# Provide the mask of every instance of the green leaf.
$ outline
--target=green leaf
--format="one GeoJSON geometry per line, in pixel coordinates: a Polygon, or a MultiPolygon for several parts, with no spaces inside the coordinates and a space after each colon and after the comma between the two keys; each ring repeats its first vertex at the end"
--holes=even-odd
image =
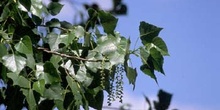
{"type": "Polygon", "coordinates": [[[50,2],[48,6],[48,10],[51,15],[55,16],[55,15],[59,14],[59,13],[61,10],[63,6],[63,5],[57,2],[50,2]]]}
{"type": "Polygon", "coordinates": [[[162,29],[162,28],[157,27],[151,24],[147,23],[143,21],[141,22],[140,23],[139,30],[140,34],[140,38],[141,38],[143,44],[145,45],[147,43],[151,43],[153,39],[153,38],[157,37],[159,33],[162,29]]]}
{"type": "Polygon", "coordinates": [[[29,11],[30,11],[31,5],[31,1],[29,0],[19,0],[19,3],[23,6],[29,11]]]}
{"type": "Polygon", "coordinates": [[[20,42],[15,45],[15,49],[21,53],[26,54],[33,54],[32,46],[31,39],[30,40],[29,36],[25,36],[22,38],[20,39],[22,40],[18,41],[20,42]]]}
{"type": "Polygon", "coordinates": [[[113,16],[113,15],[108,12],[102,11],[102,10],[98,12],[98,15],[100,19],[100,21],[104,29],[104,31],[105,33],[114,35],[114,31],[116,27],[118,20],[118,19],[113,16]]]}
{"type": "Polygon", "coordinates": [[[55,33],[51,33],[47,35],[48,39],[48,42],[51,50],[53,51],[57,51],[59,48],[59,44],[62,43],[66,45],[67,46],[71,43],[74,38],[73,36],[70,36],[74,33],[71,33],[59,35],[55,33]]]}
{"type": "Polygon", "coordinates": [[[65,110],[64,106],[63,105],[64,101],[60,100],[54,100],[54,102],[55,104],[58,109],[59,110],[65,110]]]}
{"type": "Polygon", "coordinates": [[[140,56],[143,64],[147,64],[148,58],[150,56],[150,52],[144,48],[142,46],[140,49],[140,56]]]}
{"type": "Polygon", "coordinates": [[[46,62],[43,67],[44,67],[44,73],[41,74],[41,78],[44,79],[45,79],[46,84],[52,84],[58,82],[62,81],[61,80],[60,76],[57,71],[57,70],[53,65],[51,62],[46,62]]]}
{"type": "Polygon", "coordinates": [[[45,84],[53,84],[61,81],[59,74],[57,73],[57,69],[55,68],[51,62],[46,62],[45,64],[41,63],[37,63],[36,66],[36,71],[35,75],[38,80],[42,79],[45,80],[45,84]]]}
{"type": "Polygon", "coordinates": [[[135,89],[135,85],[137,74],[136,68],[134,69],[130,67],[125,67],[125,69],[126,75],[129,81],[130,82],[128,83],[133,85],[133,91],[135,89]]]}
{"type": "Polygon", "coordinates": [[[26,88],[30,88],[30,81],[27,81],[29,80],[24,77],[18,74],[14,73],[7,73],[7,77],[8,77],[13,80],[13,85],[18,85],[19,87],[26,88]]]}
{"type": "Polygon", "coordinates": [[[8,54],[2,57],[3,63],[10,71],[14,72],[18,72],[18,73],[25,67],[26,63],[26,58],[23,57],[18,55],[12,54],[8,54]]]}
{"type": "Polygon", "coordinates": [[[53,67],[57,68],[61,65],[58,64],[62,59],[63,58],[57,55],[52,55],[51,59],[50,57],[50,62],[55,66],[53,67]]]}
{"type": "Polygon", "coordinates": [[[78,106],[82,104],[83,102],[82,101],[82,97],[80,89],[78,83],[71,78],[70,76],[66,76],[66,80],[67,80],[69,86],[70,86],[72,94],[73,92],[75,103],[75,105],[79,105],[78,106]]]}
{"type": "Polygon", "coordinates": [[[6,67],[2,64],[0,62],[0,71],[1,75],[0,75],[3,81],[7,82],[8,78],[7,77],[7,72],[8,72],[6,67]]]}
{"type": "Polygon", "coordinates": [[[154,73],[154,69],[153,64],[148,62],[148,64],[144,64],[140,67],[141,71],[145,73],[147,75],[154,79],[156,82],[157,84],[157,79],[154,73]]]}
{"type": "Polygon", "coordinates": [[[46,26],[51,27],[60,27],[61,25],[59,20],[55,18],[52,18],[50,21],[46,22],[46,26]]]}
{"type": "Polygon", "coordinates": [[[95,94],[87,93],[85,93],[85,96],[88,101],[90,107],[91,107],[97,110],[102,110],[103,106],[104,94],[102,90],[101,91],[97,91],[99,92],[95,94]]]}
{"type": "Polygon", "coordinates": [[[58,50],[59,49],[59,45],[61,41],[60,40],[60,36],[59,35],[54,33],[51,33],[47,35],[48,39],[48,42],[51,50],[54,51],[58,50]]]}
{"type": "Polygon", "coordinates": [[[75,77],[75,73],[73,64],[72,64],[71,60],[69,60],[65,63],[61,64],[61,67],[65,68],[71,76],[75,77]]]}
{"type": "Polygon", "coordinates": [[[157,82],[156,75],[155,77],[154,70],[156,70],[164,74],[163,65],[163,56],[168,55],[169,55],[167,47],[164,41],[159,37],[158,38],[159,32],[163,29],[150,24],[143,21],[141,22],[140,23],[139,29],[140,33],[140,37],[142,41],[142,42],[145,47],[141,47],[140,49],[140,53],[143,65],[141,66],[141,70],[146,74],[150,76],[152,78],[157,82]]]}
{"type": "Polygon", "coordinates": [[[61,26],[62,27],[66,29],[73,29],[73,25],[70,23],[66,21],[62,21],[60,22],[61,26]]]}
{"type": "Polygon", "coordinates": [[[83,86],[88,87],[91,83],[93,79],[93,77],[88,73],[86,68],[84,64],[81,64],[79,70],[78,70],[76,75],[75,76],[77,81],[81,82],[83,85],[83,86]]]}
{"type": "Polygon", "coordinates": [[[40,18],[42,18],[42,14],[44,13],[48,13],[45,7],[42,2],[42,0],[31,0],[31,7],[30,12],[34,15],[40,18]]]}
{"type": "Polygon", "coordinates": [[[160,51],[162,55],[169,55],[167,47],[165,43],[162,39],[163,38],[158,37],[159,33],[159,32],[163,29],[155,26],[142,21],[140,24],[139,29],[140,33],[140,37],[142,41],[143,45],[145,45],[146,46],[148,51],[153,47],[154,47],[159,51],[160,51]]]}
{"type": "Polygon", "coordinates": [[[39,17],[33,14],[31,15],[32,17],[31,18],[36,25],[41,25],[41,24],[43,20],[39,17]]]}
{"type": "Polygon", "coordinates": [[[154,67],[154,69],[164,74],[163,65],[163,59],[164,61],[163,57],[159,51],[158,51],[154,48],[153,47],[150,51],[151,57],[152,55],[152,60],[154,67]]]}
{"type": "Polygon", "coordinates": [[[34,94],[33,95],[33,90],[31,89],[21,89],[26,98],[25,98],[27,101],[28,105],[28,109],[31,110],[36,110],[37,109],[37,105],[34,94]]]}
{"type": "MultiPolygon", "coordinates": [[[[103,64],[104,63],[98,62],[91,62],[87,61],[85,64],[88,69],[95,73],[99,70],[97,69],[101,69],[106,68],[104,69],[109,69],[111,65],[109,64],[111,63],[107,63],[107,62],[103,64]]],[[[100,53],[96,51],[89,51],[87,58],[89,60],[103,60],[104,58],[101,53],[100,53]]]]}
{"type": "Polygon", "coordinates": [[[42,97],[45,89],[45,81],[46,80],[42,79],[41,80],[34,82],[33,86],[33,90],[34,90],[39,93],[40,93],[42,97]]]}
{"type": "Polygon", "coordinates": [[[45,76],[43,75],[45,74],[44,71],[44,66],[43,68],[44,63],[36,63],[36,69],[35,76],[38,80],[39,79],[45,76]]]}
{"type": "Polygon", "coordinates": [[[125,59],[124,59],[126,54],[127,54],[128,49],[127,46],[129,46],[129,43],[127,39],[123,37],[121,37],[119,33],[115,33],[116,36],[108,35],[109,36],[104,36],[100,37],[97,41],[97,47],[94,49],[96,50],[108,58],[111,64],[112,65],[119,64],[123,64],[125,59]]]}
{"type": "Polygon", "coordinates": [[[4,57],[7,53],[8,55],[7,49],[5,44],[1,43],[0,44],[0,51],[1,49],[0,56],[0,62],[1,62],[3,55],[4,57]]]}
{"type": "Polygon", "coordinates": [[[112,36],[107,36],[109,37],[105,36],[105,38],[101,38],[101,40],[97,42],[98,46],[95,48],[102,53],[104,55],[108,55],[116,52],[117,48],[117,43],[116,38],[115,38],[112,36]]]}
{"type": "Polygon", "coordinates": [[[159,37],[155,37],[152,42],[155,46],[154,47],[159,51],[160,51],[161,54],[165,56],[165,55],[169,55],[167,47],[164,41],[162,41],[164,40],[159,37]]]}
{"type": "Polygon", "coordinates": [[[88,9],[89,19],[86,25],[86,29],[87,31],[90,27],[93,28],[94,28],[97,23],[98,19],[98,15],[97,11],[92,8],[90,8],[88,9]]]}
{"type": "Polygon", "coordinates": [[[27,66],[34,70],[35,70],[35,64],[36,66],[35,57],[34,59],[33,54],[26,54],[27,60],[26,59],[27,63],[27,66]]]}
{"type": "Polygon", "coordinates": [[[80,38],[84,36],[85,32],[84,28],[81,26],[75,26],[73,31],[75,34],[76,38],[80,38]]]}
{"type": "Polygon", "coordinates": [[[63,93],[62,87],[60,85],[56,84],[53,84],[55,85],[51,85],[48,89],[45,89],[44,93],[44,97],[45,97],[51,100],[59,100],[63,101],[64,100],[64,96],[62,95],[63,93]]]}
{"type": "Polygon", "coordinates": [[[8,6],[4,6],[3,12],[1,14],[0,18],[0,22],[5,21],[9,16],[10,18],[9,14],[10,16],[10,10],[8,6]]]}
{"type": "Polygon", "coordinates": [[[2,37],[7,40],[9,40],[10,39],[7,33],[4,32],[6,31],[0,30],[0,39],[2,37]]]}

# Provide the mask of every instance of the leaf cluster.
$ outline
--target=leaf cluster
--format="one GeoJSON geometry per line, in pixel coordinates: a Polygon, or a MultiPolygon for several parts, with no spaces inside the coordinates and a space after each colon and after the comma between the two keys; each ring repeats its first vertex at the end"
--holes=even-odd
{"type": "Polygon", "coordinates": [[[122,82],[123,74],[126,74],[129,83],[135,85],[137,74],[136,68],[129,66],[129,55],[134,54],[138,54],[142,60],[143,64],[140,68],[144,73],[156,80],[154,69],[164,74],[163,67],[163,56],[168,54],[167,48],[164,42],[158,35],[161,29],[145,22],[140,22],[140,35],[143,45],[136,50],[130,50],[130,40],[120,35],[120,33],[115,31],[118,19],[108,12],[101,10],[88,9],[89,19],[85,26],[76,25],[54,18],[48,21],[44,21],[44,17],[49,14],[53,16],[59,13],[63,5],[57,2],[52,2],[47,6],[43,5],[41,0],[3,0],[0,4],[0,18],[0,78],[6,86],[1,88],[1,102],[7,106],[7,109],[20,109],[26,107],[31,110],[42,109],[51,109],[56,108],[61,109],[80,109],[80,106],[88,110],[90,106],[96,109],[102,109],[104,94],[105,91],[112,95],[112,90],[115,89],[120,101],[122,101],[123,89],[122,82]],[[105,31],[102,34],[97,26],[97,21],[105,31]],[[119,71],[118,67],[124,68],[119,71]],[[113,88],[115,83],[116,88],[113,88]]]}

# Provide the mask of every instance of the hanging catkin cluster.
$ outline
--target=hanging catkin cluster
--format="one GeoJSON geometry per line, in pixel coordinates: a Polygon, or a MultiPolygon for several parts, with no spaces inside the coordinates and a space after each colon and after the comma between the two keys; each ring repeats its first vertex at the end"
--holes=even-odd
{"type": "Polygon", "coordinates": [[[108,100],[107,102],[110,107],[111,103],[117,99],[118,99],[120,100],[118,101],[122,103],[123,93],[123,77],[124,69],[123,65],[118,65],[115,70],[115,74],[114,77],[110,77],[110,92],[108,96],[108,100]]]}

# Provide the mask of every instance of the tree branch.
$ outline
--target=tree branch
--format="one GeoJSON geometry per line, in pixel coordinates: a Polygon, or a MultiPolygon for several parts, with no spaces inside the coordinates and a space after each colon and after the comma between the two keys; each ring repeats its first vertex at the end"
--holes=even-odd
{"type": "Polygon", "coordinates": [[[52,26],[41,25],[37,25],[37,26],[46,27],[56,28],[67,32],[70,30],[67,29],[62,27],[52,26]]]}
{"type": "MultiPolygon", "coordinates": [[[[47,53],[49,53],[63,57],[70,58],[71,59],[75,59],[83,61],[94,62],[102,62],[104,61],[102,60],[92,60],[79,57],[75,56],[72,56],[65,54],[54,51],[50,51],[49,49],[41,47],[37,47],[38,50],[41,50],[47,53]]],[[[108,60],[103,60],[106,62],[110,61],[108,60]]]]}

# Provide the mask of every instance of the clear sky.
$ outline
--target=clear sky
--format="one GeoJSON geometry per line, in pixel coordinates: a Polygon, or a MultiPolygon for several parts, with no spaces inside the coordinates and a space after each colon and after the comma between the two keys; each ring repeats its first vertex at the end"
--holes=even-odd
{"type": "MultiPolygon", "coordinates": [[[[143,109],[148,106],[144,101],[143,93],[153,99],[156,99],[156,96],[159,89],[162,89],[173,94],[171,105],[171,108],[177,108],[181,110],[216,110],[220,109],[220,85],[220,73],[219,69],[220,55],[220,38],[219,34],[220,30],[220,0],[136,0],[138,1],[130,0],[124,0],[124,2],[128,7],[128,15],[124,16],[119,16],[119,23],[117,29],[123,36],[130,37],[133,43],[139,36],[139,31],[138,29],[140,21],[144,21],[158,26],[164,28],[161,32],[160,35],[167,44],[171,56],[165,58],[164,68],[166,73],[166,77],[158,73],[157,74],[159,85],[156,84],[153,79],[145,75],[140,71],[138,71],[138,76],[136,84],[136,89],[132,92],[132,86],[127,86],[128,82],[125,82],[125,91],[124,102],[133,104],[133,109],[143,109]]],[[[61,14],[61,18],[65,20],[70,20],[71,18],[70,10],[64,10],[65,18],[61,14]]],[[[133,66],[136,67],[140,66],[141,62],[134,58],[133,61],[133,66]]],[[[110,0],[102,0],[101,3],[103,7],[108,6],[110,0]]],[[[92,0],[96,2],[101,0],[92,0]]]]}
{"type": "MultiPolygon", "coordinates": [[[[156,96],[157,92],[160,88],[172,93],[174,95],[170,106],[182,109],[187,108],[193,110],[215,110],[220,109],[220,85],[220,71],[219,73],[220,51],[219,45],[220,39],[220,1],[218,0],[154,0],[144,0],[134,1],[128,0],[124,1],[128,6],[128,16],[119,17],[119,25],[117,30],[126,36],[130,36],[134,42],[137,36],[138,38],[138,31],[139,21],[145,21],[156,25],[165,29],[161,31],[160,35],[166,42],[171,56],[165,58],[164,68],[167,76],[157,74],[158,78],[159,86],[147,76],[144,76],[139,70],[136,89],[134,93],[130,92],[128,93],[134,97],[143,97],[142,94],[149,96],[156,96]]],[[[135,61],[134,59],[135,65],[139,66],[140,62],[135,61]]],[[[125,90],[131,91],[131,87],[129,88],[125,90]]]]}

